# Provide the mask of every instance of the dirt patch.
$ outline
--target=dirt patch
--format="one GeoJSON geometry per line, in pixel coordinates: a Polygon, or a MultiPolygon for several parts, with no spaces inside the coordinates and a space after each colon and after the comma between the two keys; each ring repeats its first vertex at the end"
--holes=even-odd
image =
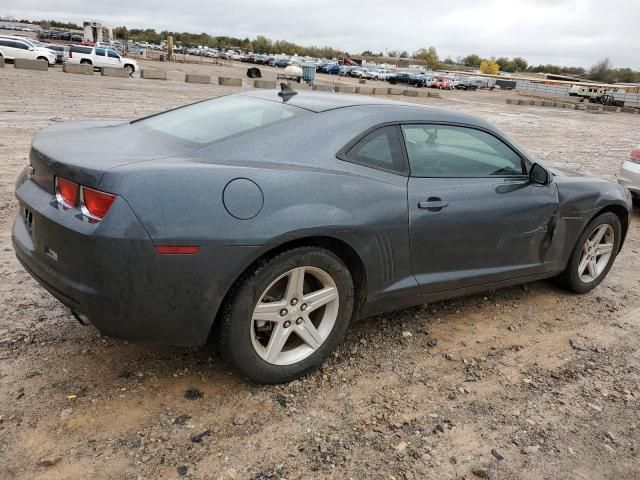
{"type": "MultiPolygon", "coordinates": [[[[58,71],[32,72],[4,69],[0,74],[4,102],[0,108],[0,436],[0,477],[9,479],[98,478],[128,479],[189,477],[206,479],[347,478],[361,479],[476,478],[533,479],[546,478],[595,479],[634,479],[640,476],[639,442],[640,434],[640,229],[636,212],[625,247],[604,284],[582,297],[565,293],[546,281],[414,308],[362,320],[352,327],[340,349],[318,372],[284,386],[265,387],[248,384],[225,371],[209,348],[187,349],[134,345],[109,339],[79,324],[20,267],[10,246],[10,229],[16,210],[12,181],[26,161],[31,135],[51,122],[99,118],[132,118],[238,89],[170,82],[65,75],[58,71]],[[184,395],[189,388],[201,393],[191,400],[184,395]]],[[[441,99],[410,99],[467,112],[492,121],[538,157],[587,173],[614,179],[626,151],[640,139],[640,124],[633,115],[609,113],[594,115],[585,112],[505,105],[502,92],[444,92],[441,99]]],[[[245,66],[187,66],[193,72],[241,76],[245,66]]]]}

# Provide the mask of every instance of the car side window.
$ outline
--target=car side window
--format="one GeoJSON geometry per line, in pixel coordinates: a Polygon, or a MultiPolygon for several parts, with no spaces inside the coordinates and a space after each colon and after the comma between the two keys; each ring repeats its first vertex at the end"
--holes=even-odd
{"type": "Polygon", "coordinates": [[[114,51],[112,50],[107,50],[108,57],[113,58],[120,58],[118,54],[114,51]]]}
{"type": "Polygon", "coordinates": [[[511,148],[500,139],[486,132],[468,127],[428,124],[418,124],[414,125],[403,125],[402,130],[413,177],[442,177],[447,178],[520,176],[526,174],[522,158],[511,148]]]}
{"type": "Polygon", "coordinates": [[[105,56],[105,54],[106,50],[102,48],[96,48],[95,51],[95,55],[100,56],[105,56]]]}
{"type": "Polygon", "coordinates": [[[14,47],[19,49],[28,50],[29,48],[29,46],[25,43],[17,41],[14,41],[14,47]]]}
{"type": "Polygon", "coordinates": [[[395,126],[388,126],[379,128],[368,134],[346,152],[345,159],[351,162],[360,164],[374,168],[400,173],[405,173],[406,171],[404,160],[402,153],[400,140],[395,126]]]}

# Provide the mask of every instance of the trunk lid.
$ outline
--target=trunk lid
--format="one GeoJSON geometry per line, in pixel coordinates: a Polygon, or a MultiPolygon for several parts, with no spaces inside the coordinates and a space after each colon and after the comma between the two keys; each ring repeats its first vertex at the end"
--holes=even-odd
{"type": "Polygon", "coordinates": [[[50,193],[54,193],[54,176],[58,175],[91,188],[97,188],[105,171],[125,164],[185,154],[194,148],[173,141],[167,136],[154,135],[136,128],[132,128],[129,122],[119,121],[89,121],[85,122],[55,124],[42,130],[34,137],[30,153],[31,177],[35,182],[50,193]]]}

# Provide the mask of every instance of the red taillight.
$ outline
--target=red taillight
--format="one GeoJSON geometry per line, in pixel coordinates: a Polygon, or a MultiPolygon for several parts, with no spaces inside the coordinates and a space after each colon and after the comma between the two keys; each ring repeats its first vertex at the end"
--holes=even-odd
{"type": "Polygon", "coordinates": [[[72,207],[76,205],[78,197],[79,186],[78,184],[64,179],[56,176],[56,188],[57,198],[58,202],[62,203],[69,207],[72,207]]]}
{"type": "Polygon", "coordinates": [[[196,246],[181,246],[161,245],[157,245],[156,250],[161,254],[173,254],[192,255],[198,253],[200,247],[196,246]]]}
{"type": "Polygon", "coordinates": [[[70,49],[68,53],[68,58],[72,58],[72,52],[70,49]]]}
{"type": "Polygon", "coordinates": [[[86,187],[82,187],[82,194],[83,206],[90,217],[98,220],[102,220],[108,211],[116,197],[115,195],[91,189],[86,187]]]}
{"type": "Polygon", "coordinates": [[[633,149],[629,152],[628,157],[631,161],[636,163],[640,163],[640,147],[638,147],[633,149]]]}

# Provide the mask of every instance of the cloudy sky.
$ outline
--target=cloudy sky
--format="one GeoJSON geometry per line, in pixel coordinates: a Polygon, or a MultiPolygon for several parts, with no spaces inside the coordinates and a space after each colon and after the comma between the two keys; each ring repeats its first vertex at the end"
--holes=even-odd
{"type": "Polygon", "coordinates": [[[588,67],[607,55],[615,66],[627,66],[640,71],[640,0],[408,0],[330,0],[308,1],[280,0],[219,0],[206,2],[199,0],[104,0],[100,2],[88,2],[84,0],[1,0],[0,15],[18,18],[66,20],[70,21],[99,20],[112,26],[125,25],[130,28],[150,27],[158,30],[204,32],[214,35],[227,35],[252,38],[260,34],[276,39],[288,40],[304,45],[331,46],[351,52],[397,50],[414,51],[422,47],[435,46],[443,59],[449,55],[453,58],[471,53],[487,56],[524,56],[530,64],[547,63],[588,67]]]}

